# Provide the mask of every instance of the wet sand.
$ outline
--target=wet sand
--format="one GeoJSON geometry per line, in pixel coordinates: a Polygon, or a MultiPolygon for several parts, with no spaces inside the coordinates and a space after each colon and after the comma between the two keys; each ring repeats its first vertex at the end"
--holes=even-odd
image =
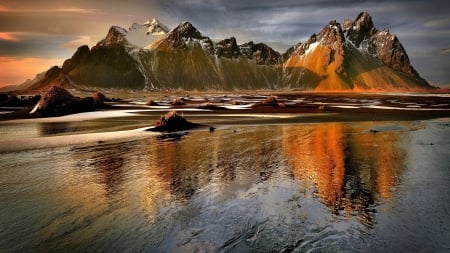
{"type": "Polygon", "coordinates": [[[30,116],[27,109],[20,110],[13,113],[0,114],[0,152],[12,151],[41,148],[47,146],[54,146],[75,145],[88,142],[104,142],[136,137],[149,136],[145,129],[149,128],[168,111],[175,110],[190,121],[205,126],[196,130],[207,131],[209,125],[218,129],[232,128],[241,125],[277,125],[307,123],[393,121],[409,121],[433,119],[450,117],[450,95],[446,94],[356,94],[334,93],[330,94],[298,93],[279,93],[274,95],[264,94],[247,94],[202,95],[178,97],[163,96],[152,99],[155,105],[149,106],[145,104],[147,98],[136,98],[108,104],[110,109],[49,118],[34,118],[30,116]],[[181,102],[173,105],[174,100],[181,102]]]}
{"type": "Polygon", "coordinates": [[[450,199],[446,193],[450,181],[449,160],[450,99],[448,95],[420,94],[409,95],[363,94],[278,94],[277,103],[263,104],[269,95],[208,95],[177,97],[166,96],[151,98],[159,105],[147,106],[145,97],[109,104],[111,109],[52,118],[30,118],[26,111],[0,115],[0,157],[2,176],[0,180],[0,224],[7,224],[0,232],[0,251],[12,252],[35,251],[69,251],[74,252],[97,251],[190,252],[194,251],[257,252],[325,251],[330,252],[443,252],[450,248],[447,238],[450,221],[448,214],[450,199]],[[161,139],[160,135],[146,130],[169,110],[175,110],[190,121],[204,125],[181,135],[181,140],[161,139]],[[184,104],[170,105],[171,100],[182,98],[184,104]],[[209,126],[215,126],[215,132],[209,132],[209,126]]]}

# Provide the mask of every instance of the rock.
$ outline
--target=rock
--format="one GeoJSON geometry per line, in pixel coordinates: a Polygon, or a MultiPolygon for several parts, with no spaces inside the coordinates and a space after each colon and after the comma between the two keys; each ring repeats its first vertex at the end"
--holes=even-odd
{"type": "Polygon", "coordinates": [[[82,112],[91,111],[97,109],[98,105],[93,97],[89,97],[80,99],[80,98],[74,96],[69,92],[63,88],[57,86],[53,86],[38,102],[30,112],[30,114],[40,117],[48,117],[59,116],[82,112]]]}
{"type": "Polygon", "coordinates": [[[217,57],[235,58],[238,58],[240,54],[239,48],[237,45],[235,37],[230,37],[232,38],[222,40],[216,43],[216,53],[217,57]]]}
{"type": "Polygon", "coordinates": [[[269,96],[261,103],[264,105],[270,105],[275,107],[279,106],[277,105],[279,104],[276,96],[271,96],[273,95],[269,96]]]}
{"type": "Polygon", "coordinates": [[[12,107],[21,106],[21,102],[19,98],[17,96],[8,94],[0,94],[0,106],[8,107],[12,107]]]}
{"type": "Polygon", "coordinates": [[[259,43],[255,44],[251,40],[250,42],[240,45],[239,48],[242,54],[249,59],[251,59],[255,60],[256,64],[261,65],[275,65],[280,63],[281,61],[281,55],[276,51],[267,45],[263,43],[259,43]]]}
{"type": "Polygon", "coordinates": [[[148,99],[145,104],[145,105],[150,106],[158,106],[159,104],[154,101],[155,100],[149,99],[148,99]]]}
{"type": "Polygon", "coordinates": [[[39,95],[23,95],[5,94],[1,94],[0,92],[0,106],[5,107],[27,107],[34,106],[39,100],[41,96],[39,95]]]}
{"type": "Polygon", "coordinates": [[[183,98],[177,98],[171,101],[171,105],[184,105],[186,104],[183,98]]]}
{"type": "Polygon", "coordinates": [[[100,92],[96,91],[98,92],[94,93],[93,98],[94,102],[98,104],[103,104],[105,102],[110,101],[105,95],[100,92]]]}
{"type": "Polygon", "coordinates": [[[279,102],[277,96],[270,95],[260,104],[264,105],[268,105],[274,107],[278,107],[283,108],[287,107],[283,102],[279,102]]]}
{"type": "Polygon", "coordinates": [[[53,86],[39,101],[35,106],[30,113],[31,114],[39,116],[59,116],[72,113],[76,109],[76,105],[78,101],[73,95],[63,88],[57,86],[53,86]]]}
{"type": "Polygon", "coordinates": [[[225,110],[227,109],[221,106],[217,105],[216,105],[210,102],[208,102],[200,104],[196,107],[200,109],[217,110],[225,110]]]}
{"type": "Polygon", "coordinates": [[[165,132],[172,132],[185,130],[193,128],[199,126],[199,124],[193,123],[188,121],[183,117],[179,115],[176,111],[171,111],[167,113],[160,119],[160,121],[156,123],[154,128],[149,129],[150,131],[165,132]]]}

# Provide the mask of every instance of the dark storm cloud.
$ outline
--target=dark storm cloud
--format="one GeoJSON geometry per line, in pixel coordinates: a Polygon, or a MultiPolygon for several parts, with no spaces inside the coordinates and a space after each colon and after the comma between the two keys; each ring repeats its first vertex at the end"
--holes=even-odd
{"type": "Polygon", "coordinates": [[[27,57],[50,58],[61,58],[61,56],[68,57],[74,53],[73,48],[65,45],[70,45],[72,41],[81,41],[80,37],[68,36],[54,35],[30,33],[13,34],[14,40],[10,40],[0,39],[0,56],[17,57],[27,57]]]}

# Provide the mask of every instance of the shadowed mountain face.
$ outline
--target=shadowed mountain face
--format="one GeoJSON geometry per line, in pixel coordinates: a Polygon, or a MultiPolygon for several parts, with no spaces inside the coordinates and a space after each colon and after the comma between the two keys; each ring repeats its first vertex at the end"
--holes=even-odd
{"type": "MultiPolygon", "coordinates": [[[[167,33],[156,20],[140,25],[134,24],[128,31],[122,28],[113,26],[104,39],[91,49],[86,46],[80,47],[70,59],[66,60],[60,72],[63,80],[74,85],[94,87],[169,90],[173,89],[196,90],[238,90],[271,89],[330,90],[386,90],[432,88],[411,66],[406,52],[397,37],[386,30],[376,29],[369,14],[362,11],[354,21],[346,20],[343,25],[335,21],[331,21],[318,33],[311,36],[306,42],[302,42],[290,48],[282,55],[263,43],[250,42],[238,45],[234,37],[215,42],[201,33],[190,22],[184,22],[167,33]],[[155,35],[149,32],[151,28],[156,31],[155,35]],[[142,46],[154,40],[150,45],[142,46]],[[143,35],[138,33],[145,31],[143,35]]],[[[35,89],[47,85],[54,84],[54,79],[43,79],[41,75],[39,80],[26,85],[35,89]]]]}

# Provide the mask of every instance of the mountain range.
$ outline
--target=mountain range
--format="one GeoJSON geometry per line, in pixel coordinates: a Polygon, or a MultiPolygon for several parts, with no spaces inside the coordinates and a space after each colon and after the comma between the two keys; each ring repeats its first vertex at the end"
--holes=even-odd
{"type": "Polygon", "coordinates": [[[235,37],[215,41],[204,35],[189,22],[183,22],[171,30],[155,19],[139,24],[135,23],[128,29],[112,26],[104,39],[91,48],[87,46],[80,46],[71,58],[67,59],[60,68],[56,66],[17,87],[22,90],[37,91],[56,85],[68,88],[113,88],[143,90],[276,90],[312,90],[319,91],[342,90],[411,90],[433,88],[417,72],[411,65],[407,54],[397,36],[390,33],[388,29],[379,30],[374,26],[371,16],[366,12],[362,12],[353,20],[345,20],[342,24],[332,20],[316,34],[311,35],[307,41],[296,44],[282,54],[263,43],[256,43],[252,41],[238,45],[235,37]]]}

